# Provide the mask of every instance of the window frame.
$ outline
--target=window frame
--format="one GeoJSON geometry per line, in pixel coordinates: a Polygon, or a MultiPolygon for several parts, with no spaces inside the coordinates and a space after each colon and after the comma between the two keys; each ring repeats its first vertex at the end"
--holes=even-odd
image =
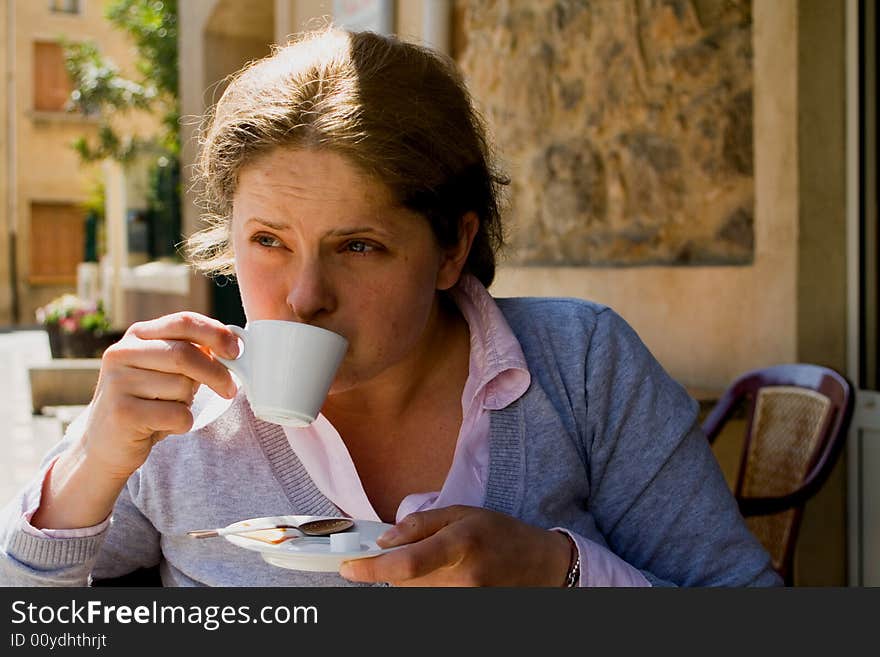
{"type": "Polygon", "coordinates": [[[48,0],[48,9],[50,14],[57,16],[82,16],[84,8],[84,0],[48,0]],[[73,4],[73,7],[65,9],[63,5],[73,4]]]}

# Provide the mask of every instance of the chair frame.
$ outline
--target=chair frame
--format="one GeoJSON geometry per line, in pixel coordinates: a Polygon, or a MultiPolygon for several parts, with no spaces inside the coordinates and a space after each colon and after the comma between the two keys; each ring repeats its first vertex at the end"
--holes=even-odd
{"type": "Polygon", "coordinates": [[[795,513],[790,539],[784,550],[781,573],[787,584],[791,585],[793,555],[804,505],[824,484],[841,454],[853,413],[855,392],[853,386],[847,378],[833,369],[812,364],[794,363],[752,370],[740,376],[730,385],[702,423],[702,427],[710,444],[714,442],[723,427],[744,398],[748,400],[746,433],[734,493],[743,517],[772,514],[792,509],[795,513]],[[797,489],[785,495],[769,497],[745,497],[741,495],[749,449],[751,445],[755,406],[758,390],[773,386],[792,386],[812,390],[830,398],[831,406],[821,428],[824,443],[811,460],[806,477],[797,489]]]}

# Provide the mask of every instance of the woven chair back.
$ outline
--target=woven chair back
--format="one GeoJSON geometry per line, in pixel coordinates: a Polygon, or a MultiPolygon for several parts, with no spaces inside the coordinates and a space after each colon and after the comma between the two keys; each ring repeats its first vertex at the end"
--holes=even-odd
{"type": "MultiPolygon", "coordinates": [[[[824,446],[822,429],[832,406],[832,401],[824,395],[809,389],[791,386],[769,386],[757,391],[750,438],[737,495],[744,497],[761,497],[780,496],[794,492],[803,483],[824,446]]],[[[796,509],[791,509],[784,512],[745,518],[749,528],[769,551],[776,568],[780,568],[785,556],[785,549],[796,521],[796,509]]]]}

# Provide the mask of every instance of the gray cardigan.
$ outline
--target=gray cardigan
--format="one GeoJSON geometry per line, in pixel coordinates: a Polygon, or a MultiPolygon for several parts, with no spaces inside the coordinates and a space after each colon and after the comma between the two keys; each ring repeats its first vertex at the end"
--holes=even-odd
{"type": "MultiPolygon", "coordinates": [[[[607,307],[574,299],[521,298],[497,300],[522,347],[532,376],[530,388],[517,402],[491,414],[489,475],[484,505],[540,527],[563,526],[608,548],[641,571],[655,585],[712,586],[779,585],[768,556],[744,524],[712,452],[697,422],[697,404],[658,364],[632,329],[607,307]]],[[[248,517],[288,514],[337,515],[341,511],[318,490],[288,444],[282,428],[255,419],[241,395],[222,417],[201,430],[168,438],[156,446],[145,464],[133,474],[117,501],[109,528],[94,538],[40,539],[21,530],[21,493],[0,514],[0,583],[7,585],[86,585],[91,579],[117,576],[158,564],[165,586],[323,586],[352,585],[336,574],[299,572],[267,565],[257,553],[238,548],[223,539],[200,541],[186,537],[188,529],[223,526],[248,517]]],[[[60,452],[85,424],[81,417],[46,460],[60,452]]]]}

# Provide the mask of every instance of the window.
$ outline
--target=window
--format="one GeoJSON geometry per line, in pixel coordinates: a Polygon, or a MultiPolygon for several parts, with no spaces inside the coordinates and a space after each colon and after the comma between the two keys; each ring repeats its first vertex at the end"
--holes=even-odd
{"type": "Polygon", "coordinates": [[[75,284],[77,265],[84,259],[85,231],[85,212],[78,205],[70,203],[43,203],[33,202],[31,206],[30,237],[29,251],[30,255],[29,280],[30,284],[75,284]]]}
{"type": "Polygon", "coordinates": [[[67,100],[72,90],[72,83],[66,69],[63,48],[59,43],[51,42],[34,42],[34,109],[40,111],[64,111],[67,100]]]}
{"type": "Polygon", "coordinates": [[[78,14],[80,13],[80,0],[49,0],[49,6],[50,12],[55,13],[78,14]]]}

